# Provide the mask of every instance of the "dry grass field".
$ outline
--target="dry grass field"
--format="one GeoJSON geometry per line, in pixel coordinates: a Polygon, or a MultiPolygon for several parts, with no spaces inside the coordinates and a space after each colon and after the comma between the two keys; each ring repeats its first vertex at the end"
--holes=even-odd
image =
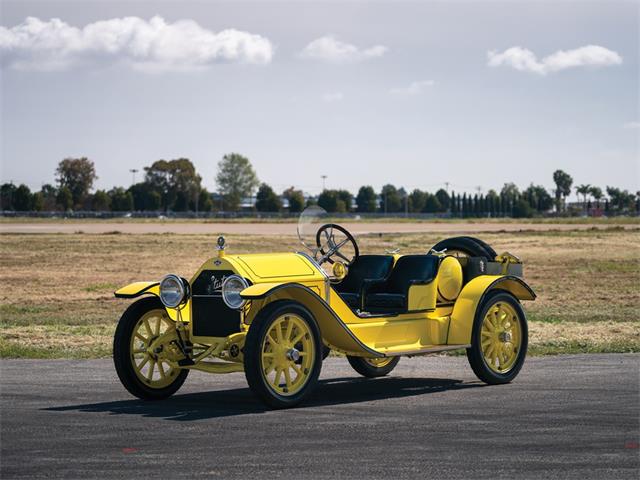
{"type": "MultiPolygon", "coordinates": [[[[111,337],[120,314],[130,302],[116,299],[111,294],[117,287],[136,280],[156,280],[166,273],[175,272],[188,278],[206,258],[214,253],[215,236],[183,234],[0,234],[1,273],[0,306],[0,357],[85,358],[110,356],[111,337]]],[[[530,320],[530,347],[533,354],[589,352],[640,352],[640,231],[637,227],[627,228],[611,227],[597,230],[497,232],[480,235],[500,252],[508,250],[520,256],[525,261],[525,277],[539,295],[537,301],[525,304],[530,320]]],[[[407,233],[359,236],[361,249],[366,252],[381,252],[388,248],[400,247],[402,253],[424,252],[444,234],[407,233]]],[[[227,239],[229,252],[288,251],[300,249],[295,236],[229,235],[227,239]]]]}

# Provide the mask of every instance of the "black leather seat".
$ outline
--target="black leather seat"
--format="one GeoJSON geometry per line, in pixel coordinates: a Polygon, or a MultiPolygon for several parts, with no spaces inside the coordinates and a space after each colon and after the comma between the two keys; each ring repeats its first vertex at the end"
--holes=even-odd
{"type": "Polygon", "coordinates": [[[382,280],[388,276],[393,266],[393,256],[389,255],[360,255],[349,267],[347,276],[338,284],[334,288],[339,294],[342,299],[352,308],[361,308],[361,296],[362,288],[366,280],[382,280]]]}
{"type": "Polygon", "coordinates": [[[399,258],[388,278],[380,281],[366,282],[364,294],[365,299],[364,310],[375,313],[403,312],[408,310],[408,293],[410,285],[426,284],[432,281],[436,276],[440,258],[434,255],[407,255],[399,258]]]}

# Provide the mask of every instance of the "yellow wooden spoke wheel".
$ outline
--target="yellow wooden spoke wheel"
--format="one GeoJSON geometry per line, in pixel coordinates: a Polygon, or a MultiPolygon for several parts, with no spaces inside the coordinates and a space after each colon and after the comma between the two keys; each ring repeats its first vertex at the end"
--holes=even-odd
{"type": "Polygon", "coordinates": [[[176,342],[178,338],[174,322],[169,317],[164,307],[156,297],[149,297],[137,301],[128,308],[119,321],[114,338],[114,364],[119,377],[126,389],[134,395],[143,399],[156,399],[165,398],[175,393],[185,381],[189,371],[178,368],[176,363],[184,357],[176,342]]]}
{"type": "Polygon", "coordinates": [[[488,297],[479,307],[473,328],[471,347],[467,349],[467,355],[470,365],[478,377],[485,382],[491,384],[507,383],[517,375],[525,359],[528,342],[528,332],[525,314],[519,302],[508,292],[498,292],[488,297]]]}
{"type": "Polygon", "coordinates": [[[312,315],[298,303],[291,301],[279,301],[265,308],[253,322],[246,337],[244,350],[245,373],[248,382],[253,391],[261,397],[268,404],[275,407],[290,407],[301,401],[316,385],[322,362],[322,345],[319,329],[312,315]]]}
{"type": "Polygon", "coordinates": [[[497,302],[491,306],[484,317],[481,330],[481,346],[485,363],[494,371],[500,373],[506,373],[513,367],[518,356],[522,337],[520,323],[518,315],[513,307],[508,303],[504,302],[497,302]]]}
{"type": "Polygon", "coordinates": [[[303,387],[310,377],[312,363],[314,359],[314,347],[312,337],[312,333],[308,324],[298,316],[293,314],[284,314],[277,318],[271,325],[262,343],[261,357],[263,373],[269,385],[276,393],[286,396],[295,395],[303,387]]]}
{"type": "Polygon", "coordinates": [[[175,357],[174,347],[169,343],[177,339],[175,324],[169,317],[165,309],[150,310],[140,318],[134,327],[134,333],[131,337],[131,343],[130,347],[132,367],[140,380],[152,388],[162,388],[171,384],[174,380],[180,369],[171,366],[169,357],[175,357]]]}

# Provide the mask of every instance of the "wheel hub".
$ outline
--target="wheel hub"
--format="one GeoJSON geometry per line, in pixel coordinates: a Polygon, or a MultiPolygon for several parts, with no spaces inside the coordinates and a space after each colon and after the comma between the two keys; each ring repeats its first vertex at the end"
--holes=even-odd
{"type": "Polygon", "coordinates": [[[286,358],[290,361],[297,362],[300,358],[300,353],[297,349],[293,348],[290,348],[286,353],[286,358]]]}
{"type": "Polygon", "coordinates": [[[512,334],[510,332],[504,331],[499,334],[499,339],[502,343],[506,343],[511,342],[512,338],[512,334]]]}

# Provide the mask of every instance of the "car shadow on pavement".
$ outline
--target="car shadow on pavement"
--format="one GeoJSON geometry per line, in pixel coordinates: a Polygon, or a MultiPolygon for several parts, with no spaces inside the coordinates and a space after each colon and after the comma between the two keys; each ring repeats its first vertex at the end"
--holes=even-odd
{"type": "MultiPolygon", "coordinates": [[[[49,407],[42,410],[58,412],[75,411],[94,413],[104,412],[116,415],[133,415],[179,421],[191,421],[222,417],[261,413],[272,411],[251,393],[250,388],[237,388],[233,389],[183,394],[177,394],[165,400],[157,401],[144,401],[136,399],[64,406],[49,407]]],[[[377,401],[389,399],[417,396],[452,390],[480,387],[485,385],[479,382],[465,383],[461,380],[444,379],[388,377],[375,379],[358,378],[321,379],[315,393],[297,409],[335,405],[377,401]]]]}

